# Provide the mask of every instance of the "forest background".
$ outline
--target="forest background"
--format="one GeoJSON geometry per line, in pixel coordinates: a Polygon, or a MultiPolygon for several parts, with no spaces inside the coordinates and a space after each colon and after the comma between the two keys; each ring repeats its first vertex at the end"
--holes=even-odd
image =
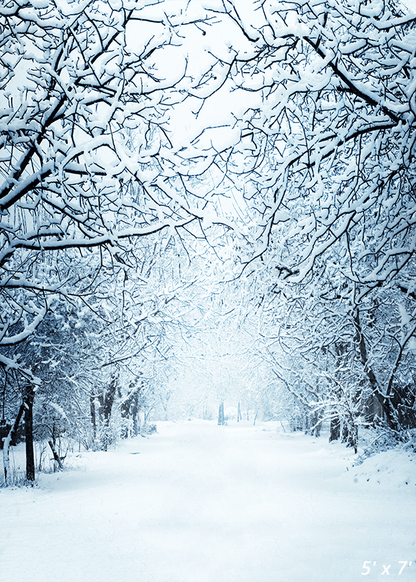
{"type": "Polygon", "coordinates": [[[308,2],[232,1],[9,0],[0,9],[0,329],[1,423],[5,484],[13,482],[9,459],[10,444],[23,437],[26,443],[26,480],[35,481],[34,441],[48,441],[58,468],[63,461],[62,440],[90,449],[106,449],[118,439],[150,431],[149,418],[217,418],[221,424],[227,417],[283,420],[290,429],[318,433],[328,427],[330,440],[340,440],[357,450],[360,429],[373,429],[375,449],[397,441],[413,442],[416,425],[415,358],[416,345],[415,222],[416,16],[400,2],[312,1],[308,2]]]}

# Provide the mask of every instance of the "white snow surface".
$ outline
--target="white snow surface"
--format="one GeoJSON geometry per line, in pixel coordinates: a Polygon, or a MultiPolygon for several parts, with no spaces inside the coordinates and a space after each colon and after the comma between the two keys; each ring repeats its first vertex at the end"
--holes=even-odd
{"type": "Polygon", "coordinates": [[[41,474],[37,487],[0,489],[0,580],[18,582],[331,582],[363,580],[389,580],[414,581],[416,577],[416,462],[414,454],[404,451],[389,451],[369,458],[361,465],[353,466],[356,457],[341,444],[328,445],[326,437],[316,438],[278,432],[275,424],[266,423],[253,427],[246,422],[218,428],[214,422],[158,423],[158,435],[126,441],[109,452],[83,453],[66,461],[68,469],[61,473],[41,474]]]}

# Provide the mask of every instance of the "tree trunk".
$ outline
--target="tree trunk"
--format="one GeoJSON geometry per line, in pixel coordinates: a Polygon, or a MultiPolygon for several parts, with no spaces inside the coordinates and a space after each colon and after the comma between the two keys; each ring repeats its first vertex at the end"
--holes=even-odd
{"type": "Polygon", "coordinates": [[[116,394],[118,380],[118,376],[117,372],[112,375],[109,387],[106,390],[102,400],[103,428],[103,433],[101,447],[103,451],[107,451],[110,443],[112,439],[110,433],[110,420],[112,409],[116,394]]]}
{"type": "Polygon", "coordinates": [[[33,483],[35,480],[35,469],[34,450],[33,427],[33,412],[34,394],[33,387],[27,387],[24,401],[25,407],[25,438],[26,444],[26,478],[28,482],[33,483]]]}
{"type": "Polygon", "coordinates": [[[331,419],[330,425],[330,429],[329,442],[331,442],[339,439],[340,437],[340,420],[338,416],[336,416],[331,419]]]}
{"type": "Polygon", "coordinates": [[[132,432],[135,437],[139,435],[140,429],[139,431],[138,414],[139,409],[138,406],[138,392],[136,392],[133,397],[133,401],[131,410],[132,420],[132,432]]]}
{"type": "Polygon", "coordinates": [[[348,443],[349,433],[349,428],[346,419],[344,419],[342,424],[341,437],[341,442],[344,443],[348,443]]]}
{"type": "Polygon", "coordinates": [[[354,453],[357,454],[358,448],[358,428],[356,424],[352,422],[349,433],[348,438],[347,444],[354,449],[354,453]]]}
{"type": "Polygon", "coordinates": [[[354,449],[355,453],[357,453],[358,437],[358,428],[356,424],[354,416],[351,414],[343,419],[342,430],[342,437],[341,442],[346,443],[346,446],[354,449]]]}
{"type": "Polygon", "coordinates": [[[128,398],[122,402],[120,409],[121,413],[121,416],[124,421],[124,423],[122,427],[121,437],[125,439],[127,439],[129,435],[128,420],[129,420],[130,410],[131,398],[128,398]]]}
{"type": "Polygon", "coordinates": [[[5,485],[7,486],[11,485],[10,459],[9,452],[10,448],[11,438],[12,431],[10,431],[4,441],[3,450],[3,463],[4,471],[5,485]]]}
{"type": "Polygon", "coordinates": [[[238,402],[238,403],[238,408],[237,417],[237,421],[238,423],[241,419],[242,421],[241,406],[240,402],[238,402]]]}
{"type": "Polygon", "coordinates": [[[218,425],[223,425],[225,424],[224,413],[224,404],[222,401],[219,407],[218,420],[218,425]]]}
{"type": "Polygon", "coordinates": [[[14,444],[15,434],[17,430],[25,409],[24,400],[21,405],[17,416],[13,425],[10,429],[4,441],[3,448],[3,463],[5,479],[5,485],[7,486],[11,484],[10,458],[9,451],[10,453],[10,446],[14,444]]]}
{"type": "Polygon", "coordinates": [[[309,432],[312,426],[310,417],[307,411],[305,411],[304,418],[304,425],[303,427],[304,433],[306,436],[309,432]]]}
{"type": "Polygon", "coordinates": [[[10,445],[14,446],[16,443],[16,432],[19,426],[22,417],[25,410],[25,405],[24,398],[20,407],[18,414],[16,418],[10,434],[11,436],[10,445]]]}
{"type": "Polygon", "coordinates": [[[93,440],[94,444],[96,442],[97,432],[96,410],[95,398],[93,394],[91,394],[90,397],[90,408],[91,420],[93,435],[93,440]]]}
{"type": "Polygon", "coordinates": [[[356,309],[354,315],[354,322],[357,334],[357,340],[361,362],[364,368],[364,371],[368,379],[372,392],[379,404],[383,412],[383,415],[389,428],[396,430],[400,429],[396,420],[394,411],[391,407],[391,402],[390,398],[383,395],[381,391],[375,375],[368,361],[367,349],[364,336],[362,332],[359,313],[359,309],[356,309]]]}
{"type": "Polygon", "coordinates": [[[312,436],[318,437],[320,436],[321,426],[321,420],[319,415],[317,411],[315,411],[311,414],[310,419],[310,433],[308,433],[312,436]]]}
{"type": "Polygon", "coordinates": [[[51,440],[49,440],[48,443],[51,449],[53,456],[54,460],[58,466],[59,470],[61,470],[63,469],[63,465],[61,459],[58,454],[56,450],[54,442],[51,440]]]}

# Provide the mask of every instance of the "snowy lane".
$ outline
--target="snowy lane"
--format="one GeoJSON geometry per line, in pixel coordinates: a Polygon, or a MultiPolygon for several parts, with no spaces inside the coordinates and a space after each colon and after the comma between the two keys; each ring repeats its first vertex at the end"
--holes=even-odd
{"type": "Polygon", "coordinates": [[[414,508],[415,494],[408,489],[382,489],[340,477],[348,463],[347,452],[337,446],[329,447],[324,439],[315,440],[301,435],[293,437],[246,427],[218,427],[213,424],[159,425],[159,433],[146,440],[139,438],[124,444],[117,451],[87,454],[87,469],[41,477],[41,487],[34,490],[0,490],[0,579],[18,582],[125,582],[325,582],[362,580],[363,563],[371,560],[371,572],[363,580],[385,580],[382,564],[391,565],[388,580],[414,581],[416,577],[416,523],[414,508]],[[407,566],[398,578],[399,561],[414,561],[415,567],[407,566]]]}

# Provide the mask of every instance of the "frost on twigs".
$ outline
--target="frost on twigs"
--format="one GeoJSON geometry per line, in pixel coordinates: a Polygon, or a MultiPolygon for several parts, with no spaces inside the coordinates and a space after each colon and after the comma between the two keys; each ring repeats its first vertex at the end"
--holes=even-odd
{"type": "Polygon", "coordinates": [[[158,2],[60,0],[57,4],[38,0],[26,3],[11,0],[0,7],[0,291],[2,306],[0,321],[0,345],[6,346],[23,340],[33,332],[52,302],[48,295],[63,296],[82,292],[88,286],[75,283],[77,278],[68,263],[80,260],[95,248],[131,248],[132,240],[178,226],[186,225],[201,218],[183,199],[183,189],[172,171],[175,161],[166,127],[170,106],[184,97],[173,97],[176,87],[186,76],[186,58],[181,59],[183,66],[164,69],[163,64],[178,56],[182,40],[181,29],[208,25],[212,18],[201,11],[192,13],[184,2],[171,3],[169,11],[158,2]],[[72,248],[75,254],[64,258],[72,248]],[[140,35],[144,42],[134,42],[140,35]]]}
{"type": "MultiPolygon", "coordinates": [[[[254,256],[263,255],[282,229],[279,211],[283,210],[291,216],[284,230],[286,241],[281,257],[280,267],[295,282],[302,282],[316,267],[320,258],[329,256],[336,245],[341,244],[345,249],[344,271],[358,283],[375,287],[406,271],[414,251],[416,207],[414,202],[415,174],[413,170],[415,159],[415,17],[398,5],[371,2],[365,6],[348,2],[325,3],[318,0],[310,4],[298,2],[262,3],[257,12],[263,19],[251,41],[255,55],[247,59],[237,53],[230,75],[238,90],[258,97],[257,106],[248,108],[246,114],[237,116],[238,121],[245,124],[240,135],[250,133],[253,145],[250,168],[245,178],[257,193],[247,204],[258,223],[256,241],[263,241],[262,250],[254,249],[254,256]]],[[[240,15],[238,2],[227,2],[229,18],[246,32],[249,23],[240,15]]]]}

